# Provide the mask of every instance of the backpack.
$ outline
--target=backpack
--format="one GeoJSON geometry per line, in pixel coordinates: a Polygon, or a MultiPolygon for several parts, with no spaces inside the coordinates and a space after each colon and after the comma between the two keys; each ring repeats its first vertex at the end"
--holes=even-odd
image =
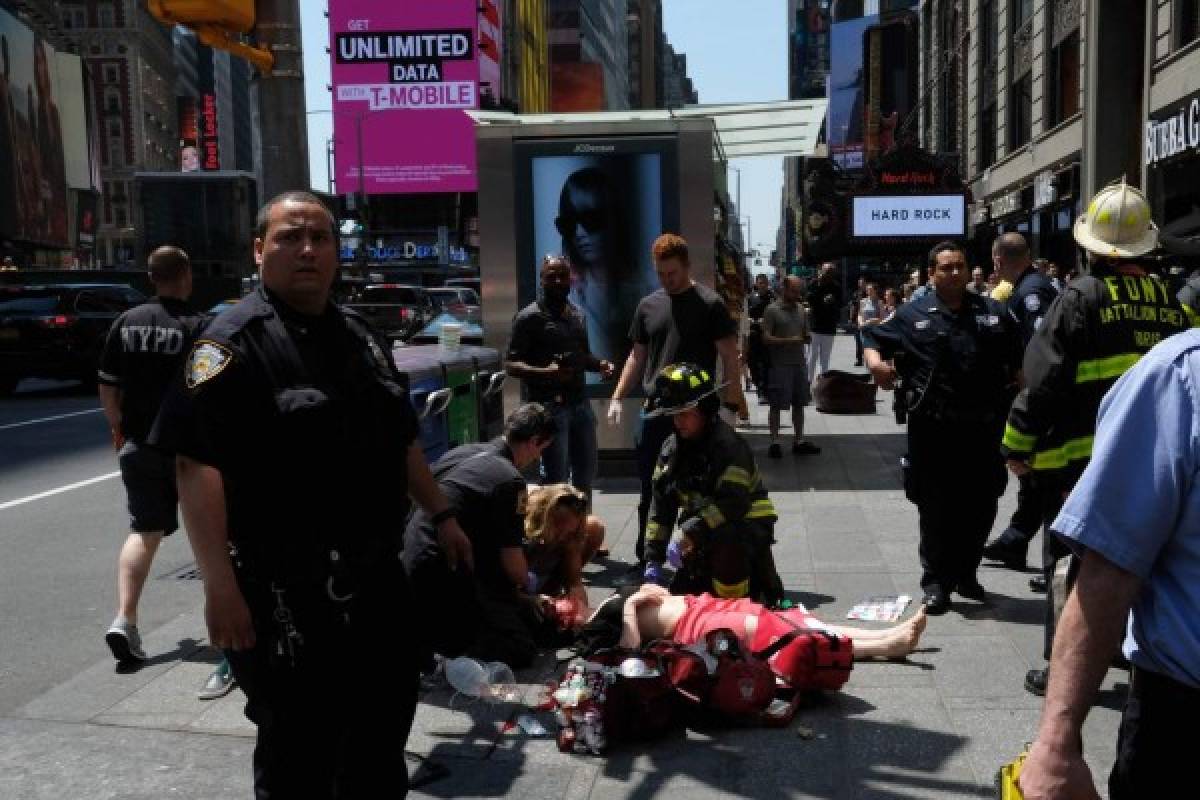
{"type": "Polygon", "coordinates": [[[871,381],[871,376],[836,370],[828,370],[821,373],[816,379],[813,390],[814,399],[817,410],[823,413],[868,414],[875,414],[877,386],[871,381]]]}

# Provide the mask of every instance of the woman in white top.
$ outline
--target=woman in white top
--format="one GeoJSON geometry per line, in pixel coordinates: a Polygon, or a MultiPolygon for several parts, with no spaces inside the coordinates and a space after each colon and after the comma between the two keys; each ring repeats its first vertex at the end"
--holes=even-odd
{"type": "Polygon", "coordinates": [[[860,328],[879,324],[882,320],[881,313],[882,304],[879,297],[877,284],[868,283],[866,287],[866,294],[860,302],[857,322],[860,328]]]}

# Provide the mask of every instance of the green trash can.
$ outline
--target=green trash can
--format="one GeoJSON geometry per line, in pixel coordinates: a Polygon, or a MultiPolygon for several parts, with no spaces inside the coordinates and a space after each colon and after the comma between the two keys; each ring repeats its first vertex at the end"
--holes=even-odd
{"type": "Polygon", "coordinates": [[[479,441],[479,416],[480,390],[477,379],[475,358],[469,352],[440,350],[439,355],[446,377],[446,387],[452,390],[453,394],[446,412],[449,445],[451,449],[460,445],[479,441]]]}

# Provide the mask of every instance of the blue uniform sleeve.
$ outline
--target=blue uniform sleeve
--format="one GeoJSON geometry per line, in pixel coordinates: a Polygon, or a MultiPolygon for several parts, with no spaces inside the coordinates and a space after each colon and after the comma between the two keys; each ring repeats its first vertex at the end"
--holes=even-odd
{"type": "Polygon", "coordinates": [[[1175,529],[1185,500],[1192,489],[1200,444],[1197,416],[1200,411],[1192,375],[1181,368],[1181,361],[1152,352],[1115,384],[1101,404],[1091,461],[1054,523],[1053,530],[1073,549],[1092,549],[1120,568],[1145,579],[1175,529]]]}
{"type": "Polygon", "coordinates": [[[884,359],[889,359],[902,349],[904,319],[898,310],[890,319],[878,325],[870,326],[861,329],[863,347],[877,350],[884,359]]]}

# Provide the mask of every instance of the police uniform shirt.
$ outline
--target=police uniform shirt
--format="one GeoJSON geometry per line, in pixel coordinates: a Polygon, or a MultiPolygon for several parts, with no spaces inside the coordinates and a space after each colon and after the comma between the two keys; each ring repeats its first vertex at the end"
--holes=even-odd
{"type": "Polygon", "coordinates": [[[1053,302],[1058,297],[1058,292],[1050,281],[1033,267],[1028,267],[1018,278],[1014,288],[1007,302],[1007,310],[1017,324],[1023,342],[1027,344],[1041,325],[1042,321],[1053,302]]]}
{"type": "Polygon", "coordinates": [[[531,377],[523,379],[527,401],[544,403],[551,402],[576,403],[584,398],[585,376],[584,368],[590,359],[590,351],[585,320],[577,307],[567,302],[561,315],[556,315],[540,301],[530,304],[514,317],[507,359],[521,362],[534,367],[545,367],[557,361],[563,366],[571,368],[573,373],[569,382],[531,377]]]}
{"type": "Polygon", "coordinates": [[[179,370],[204,319],[183,300],[156,297],[125,312],[115,320],[104,342],[97,373],[97,382],[121,389],[121,434],[129,440],[143,444],[149,434],[167,391],[179,370]]]}
{"type": "Polygon", "coordinates": [[[407,452],[417,433],[416,418],[394,366],[379,340],[331,304],[319,317],[300,314],[262,288],[216,318],[192,348],[181,379],[169,394],[151,440],[222,472],[231,541],[283,539],[287,545],[270,550],[273,568],[305,570],[325,561],[330,547],[339,547],[350,560],[398,551],[407,510],[407,452]]]}
{"type": "Polygon", "coordinates": [[[991,299],[963,291],[961,308],[957,312],[947,307],[935,292],[901,306],[888,321],[862,329],[864,347],[878,350],[885,360],[903,354],[905,358],[898,366],[904,379],[941,395],[937,399],[945,412],[970,417],[1003,413],[1011,396],[1006,389],[1020,364],[1022,347],[1012,321],[1002,306],[991,299]]]}
{"type": "Polygon", "coordinates": [[[1200,450],[1195,443],[1200,440],[1200,333],[1194,329],[1172,336],[1154,348],[1116,382],[1100,406],[1092,458],[1052,526],[1052,530],[1078,553],[1088,548],[1141,580],[1141,589],[1133,604],[1123,649],[1132,664],[1200,689],[1200,527],[1200,450]]]}
{"type": "MultiPolygon", "coordinates": [[[[447,452],[432,466],[432,471],[450,507],[456,511],[458,523],[472,543],[475,577],[484,587],[501,592],[512,591],[513,584],[504,571],[500,557],[503,548],[522,548],[524,537],[524,520],[527,486],[525,479],[513,464],[511,450],[501,437],[490,442],[464,445],[447,452]]],[[[410,574],[431,560],[444,558],[431,516],[423,510],[418,510],[409,521],[404,539],[404,563],[410,574]]]]}
{"type": "Polygon", "coordinates": [[[643,298],[636,309],[629,336],[634,343],[644,345],[647,353],[643,377],[643,388],[647,396],[653,395],[656,376],[663,368],[672,363],[691,362],[715,375],[717,356],[716,342],[737,334],[737,326],[720,296],[706,286],[696,284],[681,293],[669,294],[661,288],[643,298]]]}

